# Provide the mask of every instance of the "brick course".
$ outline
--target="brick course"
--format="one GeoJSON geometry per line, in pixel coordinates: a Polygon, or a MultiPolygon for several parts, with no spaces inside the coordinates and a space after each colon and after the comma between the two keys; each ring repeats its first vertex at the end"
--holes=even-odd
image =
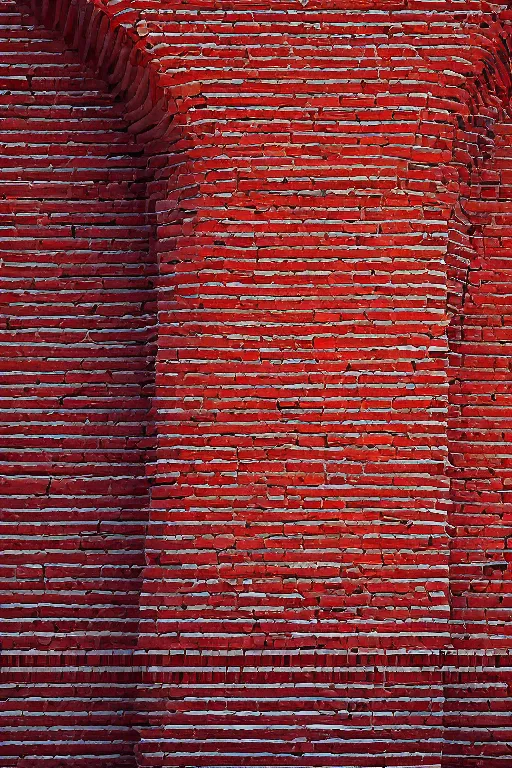
{"type": "Polygon", "coordinates": [[[2,265],[8,320],[4,333],[6,452],[4,523],[20,550],[5,562],[7,587],[15,580],[6,622],[7,678],[19,694],[5,718],[13,734],[3,747],[3,766],[75,765],[150,766],[456,767],[510,764],[510,683],[508,479],[508,227],[510,115],[509,11],[506,4],[473,0],[305,1],[47,0],[30,8],[43,26],[33,27],[26,7],[4,0],[0,14],[9,79],[0,124],[8,159],[3,177],[7,254],[2,265]],[[34,141],[67,162],[34,162],[34,141]],[[73,291],[61,311],[66,279],[73,291]],[[28,308],[8,297],[20,290],[28,308]]]}

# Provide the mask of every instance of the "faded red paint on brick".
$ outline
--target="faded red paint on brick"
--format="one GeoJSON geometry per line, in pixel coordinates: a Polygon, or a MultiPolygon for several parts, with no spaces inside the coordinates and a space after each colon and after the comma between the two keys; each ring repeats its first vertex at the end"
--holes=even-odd
{"type": "Polygon", "coordinates": [[[8,301],[4,349],[6,420],[17,414],[17,433],[7,420],[4,523],[19,553],[4,560],[7,585],[16,596],[3,616],[8,628],[3,648],[10,694],[0,766],[41,766],[45,755],[56,765],[146,766],[459,767],[508,764],[510,736],[508,434],[508,237],[510,94],[508,5],[477,0],[212,2],[63,0],[31,4],[43,27],[36,28],[14,0],[0,4],[6,60],[12,62],[0,120],[3,142],[20,141],[4,171],[7,256],[2,265],[2,285],[41,292],[39,304],[8,301]],[[39,160],[34,176],[31,134],[51,129],[53,153],[74,153],[64,169],[39,160]],[[75,440],[49,452],[57,437],[60,414],[75,440]],[[66,280],[77,284],[67,313],[60,310],[66,280]],[[101,414],[101,445],[90,414],[101,414]],[[32,406],[42,412],[41,423],[28,416],[32,406]]]}

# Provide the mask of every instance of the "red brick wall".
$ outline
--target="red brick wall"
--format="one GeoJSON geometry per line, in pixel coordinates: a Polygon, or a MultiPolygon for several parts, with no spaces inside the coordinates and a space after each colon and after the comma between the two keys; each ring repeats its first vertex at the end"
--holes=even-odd
{"type": "Polygon", "coordinates": [[[488,150],[472,174],[470,187],[463,205],[468,219],[471,246],[464,281],[461,310],[455,317],[449,331],[452,354],[449,432],[453,504],[448,519],[452,535],[450,565],[451,605],[451,638],[458,655],[459,675],[450,675],[446,692],[447,766],[459,766],[461,756],[480,758],[470,764],[485,765],[493,757],[510,760],[510,686],[512,682],[510,613],[512,602],[510,537],[512,532],[510,498],[511,472],[509,410],[512,375],[510,351],[511,232],[512,124],[509,115],[498,114],[488,133],[488,150]]]}
{"type": "Polygon", "coordinates": [[[154,378],[150,340],[155,337],[155,267],[146,212],[145,159],[126,129],[123,104],[114,102],[104,83],[86,70],[57,34],[39,28],[11,2],[0,5],[2,168],[0,172],[2,332],[0,345],[2,372],[1,404],[3,581],[6,605],[2,611],[2,653],[5,666],[21,665],[5,682],[7,727],[2,746],[2,765],[31,765],[46,756],[80,765],[130,765],[133,739],[122,711],[129,709],[136,681],[129,676],[100,669],[103,653],[110,667],[125,666],[137,641],[137,609],[148,502],[145,462],[149,439],[149,394],[154,378]]]}
{"type": "MultiPolygon", "coordinates": [[[[126,313],[113,324],[126,372],[136,338],[146,387],[137,389],[137,404],[108,405],[107,430],[120,423],[114,408],[144,414],[132,427],[156,421],[157,463],[147,440],[135,463],[144,488],[150,491],[146,545],[129,545],[138,532],[121,524],[123,563],[133,556],[133,581],[119,588],[116,621],[123,622],[145,553],[136,656],[128,655],[115,695],[128,700],[137,685],[137,702],[116,704],[95,731],[90,702],[65,736],[78,757],[61,757],[61,765],[219,766],[446,766],[508,764],[510,708],[506,700],[510,645],[507,628],[507,431],[498,421],[507,417],[507,134],[510,89],[507,4],[450,0],[219,2],[49,0],[32,8],[94,67],[118,101],[106,101],[105,88],[95,82],[109,127],[86,139],[91,155],[113,144],[121,115],[132,138],[123,149],[126,175],[113,220],[127,207],[147,229],[142,247],[130,223],[114,288],[120,291],[141,248],[148,262],[136,279],[148,279],[158,258],[158,346],[154,408],[151,412],[151,350],[142,331],[150,322],[138,301],[128,315],[137,329],[124,336],[126,313]],[[154,239],[145,210],[157,212],[154,239]],[[91,749],[104,750],[97,761],[83,749],[91,749]]],[[[64,675],[80,675],[80,697],[90,700],[120,651],[135,647],[125,633],[121,643],[110,618],[111,654],[84,656],[79,672],[66,659],[64,675]]],[[[72,620],[91,622],[84,639],[73,646],[87,652],[104,615],[88,615],[86,602],[72,620]]],[[[16,745],[3,765],[40,765],[36,753],[16,745]]],[[[101,541],[107,558],[114,539],[101,530],[80,532],[83,552],[90,537],[101,541]]],[[[121,170],[111,156],[101,167],[104,189],[121,170]]],[[[48,755],[65,755],[55,736],[42,733],[48,755]]],[[[77,95],[89,110],[99,99],[82,86],[77,95]]],[[[70,423],[80,419],[77,403],[62,403],[70,423]]],[[[84,492],[77,485],[63,509],[74,509],[84,492]]],[[[41,475],[57,484],[60,470],[46,465],[41,475]]],[[[106,493],[113,510],[123,509],[112,486],[106,493]]],[[[35,67],[35,53],[22,44],[24,61],[35,67]]],[[[68,188],[66,216],[78,211],[68,188]]],[[[104,521],[104,501],[94,504],[96,519],[104,521]]],[[[23,613],[17,607],[9,618],[18,626],[23,613]]],[[[29,590],[29,599],[41,607],[40,593],[29,590]]],[[[46,562],[46,538],[36,556],[46,562]]],[[[8,725],[29,722],[12,713],[8,725]]],[[[15,36],[8,36],[11,50],[21,50],[15,36]]],[[[9,16],[15,1],[2,4],[9,16]]]]}

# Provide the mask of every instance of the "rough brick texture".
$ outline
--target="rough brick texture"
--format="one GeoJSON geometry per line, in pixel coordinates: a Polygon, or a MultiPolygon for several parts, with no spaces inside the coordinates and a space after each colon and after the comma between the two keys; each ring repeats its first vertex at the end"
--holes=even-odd
{"type": "Polygon", "coordinates": [[[94,756],[129,755],[115,764],[130,764],[131,738],[123,715],[134,692],[134,681],[116,673],[107,678],[98,670],[99,661],[90,660],[95,671],[75,670],[87,651],[104,652],[114,665],[122,665],[137,641],[137,609],[148,502],[145,457],[148,446],[149,394],[153,380],[150,345],[156,322],[155,265],[146,213],[145,158],[126,131],[122,104],[115,104],[104,83],[88,73],[55,32],[47,33],[8,2],[0,6],[2,168],[0,172],[2,244],[2,398],[1,405],[3,574],[8,604],[2,612],[2,647],[6,665],[17,661],[21,666],[4,691],[8,697],[8,733],[2,747],[2,765],[13,765],[15,757],[75,755],[76,764],[96,765],[94,756]],[[32,672],[31,667],[50,657],[63,673],[32,672]]]}
{"type": "Polygon", "coordinates": [[[7,768],[58,766],[384,768],[512,766],[510,501],[511,291],[512,126],[509,3],[457,0],[34,0],[30,5],[0,0],[1,137],[6,150],[1,176],[3,336],[4,541],[2,565],[8,597],[2,642],[7,705],[0,764],[7,768]]]}

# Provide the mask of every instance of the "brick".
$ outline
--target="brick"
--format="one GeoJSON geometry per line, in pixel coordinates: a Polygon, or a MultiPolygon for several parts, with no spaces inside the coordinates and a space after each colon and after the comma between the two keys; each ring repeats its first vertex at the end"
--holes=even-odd
{"type": "Polygon", "coordinates": [[[2,768],[42,766],[254,766],[454,768],[506,764],[510,737],[510,505],[509,280],[510,119],[508,115],[510,9],[480,0],[334,0],[218,1],[146,0],[30,0],[39,24],[13,0],[0,0],[2,188],[2,326],[0,330],[2,477],[3,581],[4,740],[0,749],[2,768]]]}

